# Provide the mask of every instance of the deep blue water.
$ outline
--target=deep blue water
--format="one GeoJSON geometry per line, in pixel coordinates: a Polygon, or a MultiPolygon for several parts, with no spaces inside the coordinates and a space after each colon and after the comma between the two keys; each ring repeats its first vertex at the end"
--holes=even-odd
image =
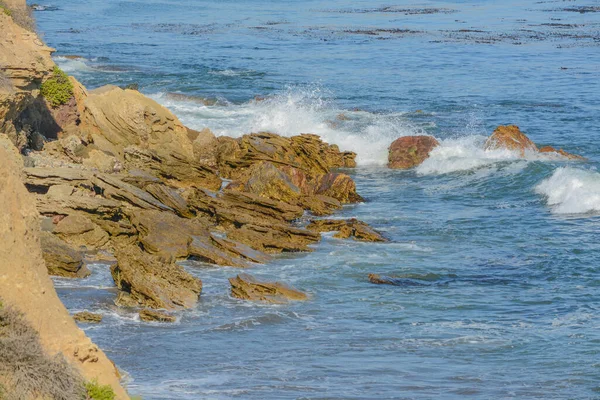
{"type": "Polygon", "coordinates": [[[88,86],[139,83],[140,90],[173,110],[183,122],[194,128],[210,127],[215,133],[234,136],[265,129],[286,135],[311,132],[358,154],[359,167],[351,173],[367,203],[346,207],[338,216],[361,218],[393,240],[387,244],[364,244],[338,240],[327,235],[312,253],[287,255],[250,271],[257,276],[289,282],[312,295],[308,302],[283,306],[252,305],[229,297],[227,279],[238,270],[188,263],[189,270],[203,279],[205,287],[200,304],[173,325],[142,325],[132,313],[113,307],[115,293],[106,266],[94,265],[92,277],[79,281],[57,281],[60,296],[72,311],[87,309],[105,314],[105,322],[86,331],[129,376],[129,390],[148,399],[252,399],[507,398],[572,399],[600,398],[600,152],[600,3],[596,1],[437,1],[404,2],[350,1],[105,1],[43,0],[38,4],[57,6],[59,10],[35,13],[47,43],[57,49],[57,63],[88,86]],[[482,150],[482,143],[498,124],[517,123],[537,144],[550,144],[589,158],[586,163],[482,150]],[[423,165],[412,171],[389,171],[384,166],[388,143],[400,136],[424,132],[436,136],[443,143],[423,165]],[[413,278],[424,285],[402,287],[370,285],[369,272],[413,278]],[[85,58],[71,61],[63,55],[77,55],[85,58]]]}

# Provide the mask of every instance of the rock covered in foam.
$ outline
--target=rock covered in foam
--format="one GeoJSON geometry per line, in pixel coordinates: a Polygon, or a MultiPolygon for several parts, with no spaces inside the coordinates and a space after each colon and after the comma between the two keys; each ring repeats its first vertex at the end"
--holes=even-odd
{"type": "Polygon", "coordinates": [[[419,165],[426,159],[429,157],[429,153],[440,144],[433,136],[420,135],[422,136],[407,136],[396,139],[389,147],[388,162],[388,167],[392,169],[409,169],[419,165]]]}
{"type": "Polygon", "coordinates": [[[540,154],[541,153],[555,153],[570,160],[577,160],[582,161],[586,160],[586,158],[579,155],[574,154],[570,153],[567,152],[562,149],[558,149],[558,150],[551,146],[544,146],[539,149],[540,154]]]}
{"type": "Polygon", "coordinates": [[[503,126],[501,125],[496,128],[492,134],[487,140],[484,146],[485,150],[490,150],[505,149],[518,152],[522,156],[524,156],[526,152],[537,152],[538,150],[537,146],[515,125],[507,125],[503,126]]]}

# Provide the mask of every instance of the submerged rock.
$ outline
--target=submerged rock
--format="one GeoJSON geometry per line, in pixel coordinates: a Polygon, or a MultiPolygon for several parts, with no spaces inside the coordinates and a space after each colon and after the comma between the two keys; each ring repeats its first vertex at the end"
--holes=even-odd
{"type": "Polygon", "coordinates": [[[117,259],[117,264],[111,267],[111,273],[114,281],[120,292],[115,303],[120,306],[145,306],[157,309],[177,310],[193,307],[197,302],[202,289],[202,282],[188,273],[180,266],[174,263],[162,261],[157,257],[147,253],[137,246],[133,245],[116,250],[115,255],[117,259]]]}
{"type": "Polygon", "coordinates": [[[354,219],[342,220],[331,219],[317,220],[313,220],[307,227],[307,229],[319,232],[326,232],[337,231],[334,237],[343,239],[352,238],[355,240],[369,242],[385,242],[389,241],[378,232],[365,223],[353,218],[354,219]]]}
{"type": "Polygon", "coordinates": [[[104,317],[100,314],[93,313],[87,311],[81,312],[80,312],[73,315],[74,319],[79,322],[84,323],[96,324],[101,322],[103,318],[104,317]]]}
{"type": "Polygon", "coordinates": [[[232,296],[241,299],[253,301],[262,301],[277,304],[287,303],[289,301],[302,301],[308,299],[307,295],[288,285],[278,282],[267,282],[261,281],[248,274],[240,274],[233,278],[228,279],[231,285],[231,292],[232,296]]]}
{"type": "Polygon", "coordinates": [[[162,312],[148,309],[144,309],[139,312],[139,316],[141,321],[148,322],[152,322],[171,323],[176,321],[176,317],[172,315],[162,312]]]}
{"type": "Polygon", "coordinates": [[[426,159],[428,158],[431,151],[440,144],[433,136],[422,136],[407,136],[396,139],[389,147],[388,162],[388,167],[392,169],[409,169],[419,165],[426,159]]]}
{"type": "Polygon", "coordinates": [[[44,260],[48,269],[48,273],[52,275],[73,278],[82,278],[87,276],[91,273],[83,263],[83,258],[81,254],[66,243],[56,236],[48,232],[40,232],[40,237],[43,255],[44,260]]]}
{"type": "Polygon", "coordinates": [[[506,150],[517,151],[522,156],[524,156],[526,152],[537,152],[538,150],[537,146],[526,135],[520,131],[519,127],[515,125],[507,125],[505,126],[498,126],[493,133],[487,140],[484,146],[485,150],[508,149],[506,150]]]}

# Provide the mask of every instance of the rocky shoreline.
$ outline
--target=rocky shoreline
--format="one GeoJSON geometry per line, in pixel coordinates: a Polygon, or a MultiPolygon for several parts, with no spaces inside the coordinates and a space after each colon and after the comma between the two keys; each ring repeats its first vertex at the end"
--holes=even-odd
{"type": "MultiPolygon", "coordinates": [[[[356,154],[342,150],[312,134],[285,137],[269,132],[250,133],[238,138],[217,137],[208,129],[197,131],[184,126],[172,112],[136,90],[107,86],[89,91],[73,77],[66,76],[51,59],[52,51],[34,33],[18,25],[8,13],[0,13],[0,28],[7,34],[0,41],[0,160],[3,174],[15,178],[1,189],[4,196],[18,192],[13,221],[8,221],[7,231],[17,233],[12,227],[24,223],[17,217],[27,208],[29,243],[14,235],[11,240],[22,247],[3,249],[0,296],[27,315],[44,315],[43,298],[33,298],[30,305],[22,301],[20,293],[3,289],[8,285],[32,285],[12,275],[14,251],[19,250],[24,263],[37,262],[35,281],[43,281],[41,294],[49,293],[59,316],[77,340],[45,347],[50,354],[62,353],[88,379],[112,386],[118,398],[128,398],[118,382],[118,371],[75,325],[57,297],[47,274],[80,279],[89,275],[84,259],[107,259],[111,264],[110,270],[118,293],[114,301],[117,306],[137,309],[143,321],[173,322],[177,313],[195,306],[202,292],[202,282],[176,263],[187,258],[210,264],[247,269],[268,262],[275,253],[308,251],[321,240],[321,232],[336,232],[335,238],[384,243],[387,239],[365,223],[357,220],[325,219],[346,205],[365,201],[357,191],[355,181],[343,170],[356,167],[356,154]],[[22,256],[31,250],[32,261],[22,256]]],[[[283,283],[259,281],[244,272],[230,278],[232,296],[244,300],[278,303],[309,299],[304,293],[283,283]]],[[[389,168],[410,169],[425,161],[440,143],[431,136],[401,137],[389,146],[389,168]]],[[[505,149],[524,156],[526,152],[547,153],[573,161],[584,158],[547,146],[539,148],[515,126],[500,126],[485,144],[486,150],[505,149]]],[[[76,317],[83,323],[98,323],[102,318],[88,313],[76,317]]],[[[388,283],[373,274],[371,283],[388,283]]],[[[8,5],[24,10],[24,1],[8,5]]],[[[24,264],[21,269],[34,268],[24,264]]]]}

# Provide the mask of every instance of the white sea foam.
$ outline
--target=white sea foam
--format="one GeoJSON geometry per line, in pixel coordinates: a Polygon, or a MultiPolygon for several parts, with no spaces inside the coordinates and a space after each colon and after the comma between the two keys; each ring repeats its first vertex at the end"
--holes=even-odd
{"type": "Polygon", "coordinates": [[[338,145],[341,150],[355,151],[358,155],[357,162],[362,165],[377,164],[381,165],[387,163],[387,150],[390,143],[400,136],[423,134],[422,129],[411,124],[402,113],[388,114],[377,114],[364,111],[349,111],[338,108],[328,100],[329,94],[317,86],[289,88],[281,93],[260,101],[252,101],[239,105],[227,105],[205,106],[196,102],[175,100],[164,94],[150,96],[172,110],[185,124],[195,129],[208,127],[217,135],[224,135],[236,137],[252,132],[269,131],[285,136],[291,136],[303,133],[314,133],[323,138],[326,142],[338,145]]]}
{"type": "Polygon", "coordinates": [[[440,145],[431,151],[429,158],[416,168],[417,173],[421,175],[431,175],[473,170],[491,167],[499,163],[525,160],[529,161],[545,159],[548,158],[543,155],[531,153],[522,157],[519,153],[504,149],[494,150],[484,150],[484,144],[486,137],[482,135],[473,135],[460,138],[441,140],[440,145]]]}
{"type": "Polygon", "coordinates": [[[95,70],[87,64],[88,60],[84,58],[70,58],[59,56],[54,57],[54,61],[58,64],[61,69],[68,74],[71,74],[79,72],[89,72],[95,70]]]}
{"type": "Polygon", "coordinates": [[[551,208],[553,213],[560,214],[577,214],[595,212],[600,212],[600,172],[569,167],[562,167],[555,170],[552,176],[544,180],[535,187],[535,192],[546,197],[546,202],[551,208]]]}

